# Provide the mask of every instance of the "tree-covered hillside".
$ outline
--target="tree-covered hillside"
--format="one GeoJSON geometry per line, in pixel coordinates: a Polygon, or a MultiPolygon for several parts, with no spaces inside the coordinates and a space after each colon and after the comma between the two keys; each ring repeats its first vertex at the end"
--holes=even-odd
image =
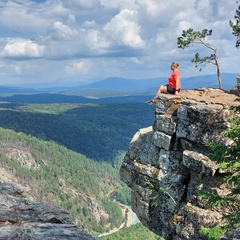
{"type": "Polygon", "coordinates": [[[153,108],[145,104],[135,103],[123,104],[31,104],[9,103],[0,103],[0,165],[1,173],[0,180],[15,183],[25,187],[29,195],[35,200],[51,203],[69,211],[76,224],[92,234],[96,234],[108,231],[115,227],[119,227],[124,220],[124,215],[117,201],[130,205],[130,190],[120,181],[119,168],[133,134],[140,128],[153,124],[153,108]],[[117,200],[112,202],[113,197],[117,200]]]}
{"type": "MultiPolygon", "coordinates": [[[[52,141],[46,141],[22,133],[0,128],[0,164],[1,174],[0,179],[18,184],[26,188],[28,193],[34,200],[51,203],[69,211],[76,224],[80,226],[87,231],[94,233],[101,233],[119,225],[124,221],[121,209],[116,202],[110,201],[109,194],[115,192],[119,197],[118,190],[121,193],[126,192],[125,199],[121,197],[120,201],[129,201],[129,195],[128,190],[119,178],[118,168],[114,168],[111,163],[103,162],[97,162],[52,141]]],[[[123,159],[123,153],[119,153],[118,158],[114,160],[117,162],[123,159]]]]}
{"type": "Polygon", "coordinates": [[[0,103],[0,127],[7,128],[46,140],[52,140],[72,150],[83,154],[92,159],[108,161],[112,162],[119,150],[126,150],[131,139],[134,133],[140,128],[152,125],[154,116],[152,107],[142,103],[88,104],[29,104],[7,103],[0,103]]]}

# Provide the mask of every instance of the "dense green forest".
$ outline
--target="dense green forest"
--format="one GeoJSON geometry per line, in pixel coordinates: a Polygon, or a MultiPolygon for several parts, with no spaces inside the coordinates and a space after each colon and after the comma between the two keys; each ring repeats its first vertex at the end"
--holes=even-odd
{"type": "Polygon", "coordinates": [[[118,202],[128,205],[130,204],[130,189],[120,180],[119,169],[132,136],[138,129],[152,124],[154,115],[152,107],[145,104],[136,103],[104,104],[31,104],[9,103],[0,103],[0,166],[13,176],[16,183],[27,187],[35,200],[51,203],[69,211],[75,223],[92,234],[98,234],[119,226],[124,220],[124,216],[118,202]],[[112,201],[109,196],[113,197],[118,201],[112,201]]]}
{"type": "Polygon", "coordinates": [[[116,233],[103,237],[101,238],[104,240],[144,240],[163,240],[165,239],[155,234],[149,230],[140,223],[137,224],[132,226],[124,229],[116,233]]]}
{"type": "MultiPolygon", "coordinates": [[[[129,193],[125,185],[120,181],[118,169],[107,162],[97,162],[52,141],[45,141],[22,133],[0,128],[0,166],[10,173],[15,176],[16,182],[31,189],[31,194],[36,200],[50,203],[61,207],[69,211],[76,224],[89,232],[96,233],[106,231],[121,224],[124,220],[121,210],[117,203],[110,200],[108,195],[114,191],[126,192],[126,199],[128,199],[129,193]],[[100,220],[96,222],[96,215],[93,214],[95,210],[98,215],[102,215],[100,220]]],[[[116,162],[123,158],[123,153],[119,153],[116,162]]]]}
{"type": "Polygon", "coordinates": [[[44,140],[52,140],[72,150],[83,154],[92,159],[112,162],[119,150],[125,151],[134,133],[140,128],[152,125],[154,118],[153,108],[143,103],[122,103],[100,104],[32,104],[8,103],[1,103],[0,108],[1,112],[0,117],[0,127],[12,129],[18,132],[23,132],[29,135],[37,137],[44,140]]]}

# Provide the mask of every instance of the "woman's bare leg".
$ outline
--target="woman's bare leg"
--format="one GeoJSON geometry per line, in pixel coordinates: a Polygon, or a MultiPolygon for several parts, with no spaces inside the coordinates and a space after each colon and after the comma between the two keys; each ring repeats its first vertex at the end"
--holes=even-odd
{"type": "Polygon", "coordinates": [[[165,85],[161,85],[158,89],[153,99],[152,100],[153,103],[157,97],[162,93],[167,93],[167,86],[165,85]]]}

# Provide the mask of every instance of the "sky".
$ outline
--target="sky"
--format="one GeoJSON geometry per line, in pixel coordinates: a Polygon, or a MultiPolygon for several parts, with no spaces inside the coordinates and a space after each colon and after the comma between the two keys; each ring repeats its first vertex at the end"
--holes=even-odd
{"type": "Polygon", "coordinates": [[[83,84],[101,80],[110,77],[119,77],[131,79],[148,79],[168,76],[171,72],[170,67],[171,62],[176,61],[180,64],[179,69],[183,78],[203,74],[216,74],[215,66],[208,64],[200,73],[191,61],[197,51],[203,56],[211,55],[210,51],[205,47],[195,44],[183,50],[177,47],[177,38],[181,36],[183,30],[190,28],[200,31],[206,28],[213,30],[212,35],[205,40],[218,51],[218,58],[221,72],[234,73],[240,73],[240,49],[235,48],[236,38],[232,35],[229,20],[233,20],[238,6],[235,0],[169,0],[165,1],[157,0],[0,0],[0,85],[12,85],[43,84],[52,83],[58,85],[65,83],[71,85],[76,83],[83,84]]]}

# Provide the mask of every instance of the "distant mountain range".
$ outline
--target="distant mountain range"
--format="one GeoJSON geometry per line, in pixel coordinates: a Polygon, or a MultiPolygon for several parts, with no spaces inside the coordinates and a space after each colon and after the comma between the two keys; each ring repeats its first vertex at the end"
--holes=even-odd
{"type": "MultiPolygon", "coordinates": [[[[130,79],[115,77],[111,77],[93,83],[71,87],[54,88],[44,89],[52,92],[56,92],[57,91],[69,95],[79,95],[87,97],[97,97],[102,94],[106,96],[114,96],[135,95],[150,94],[154,94],[159,86],[167,83],[167,79],[166,77],[146,79],[130,79]]],[[[181,79],[182,89],[190,89],[208,87],[214,88],[218,88],[218,82],[216,74],[212,75],[203,75],[190,77],[181,79]]],[[[221,78],[224,90],[235,88],[236,84],[236,73],[222,73],[221,78]]]]}
{"type": "MultiPolygon", "coordinates": [[[[111,102],[112,98],[120,102],[131,99],[135,102],[134,98],[141,98],[142,102],[142,96],[147,99],[149,96],[154,95],[159,86],[167,83],[167,78],[165,77],[148,79],[130,79],[114,77],[110,77],[93,83],[75,86],[50,87],[40,88],[0,86],[0,96],[2,101],[11,99],[15,101],[22,99],[25,94],[24,98],[27,102],[38,101],[42,102],[46,96],[53,102],[65,102],[63,101],[72,102],[96,102],[97,100],[104,99],[111,102]]],[[[182,89],[193,89],[207,87],[214,88],[218,88],[218,83],[216,74],[212,75],[203,75],[185,78],[181,78],[182,89]]],[[[236,76],[239,74],[231,73],[222,73],[221,76],[222,83],[225,90],[236,88],[236,76]]]]}

